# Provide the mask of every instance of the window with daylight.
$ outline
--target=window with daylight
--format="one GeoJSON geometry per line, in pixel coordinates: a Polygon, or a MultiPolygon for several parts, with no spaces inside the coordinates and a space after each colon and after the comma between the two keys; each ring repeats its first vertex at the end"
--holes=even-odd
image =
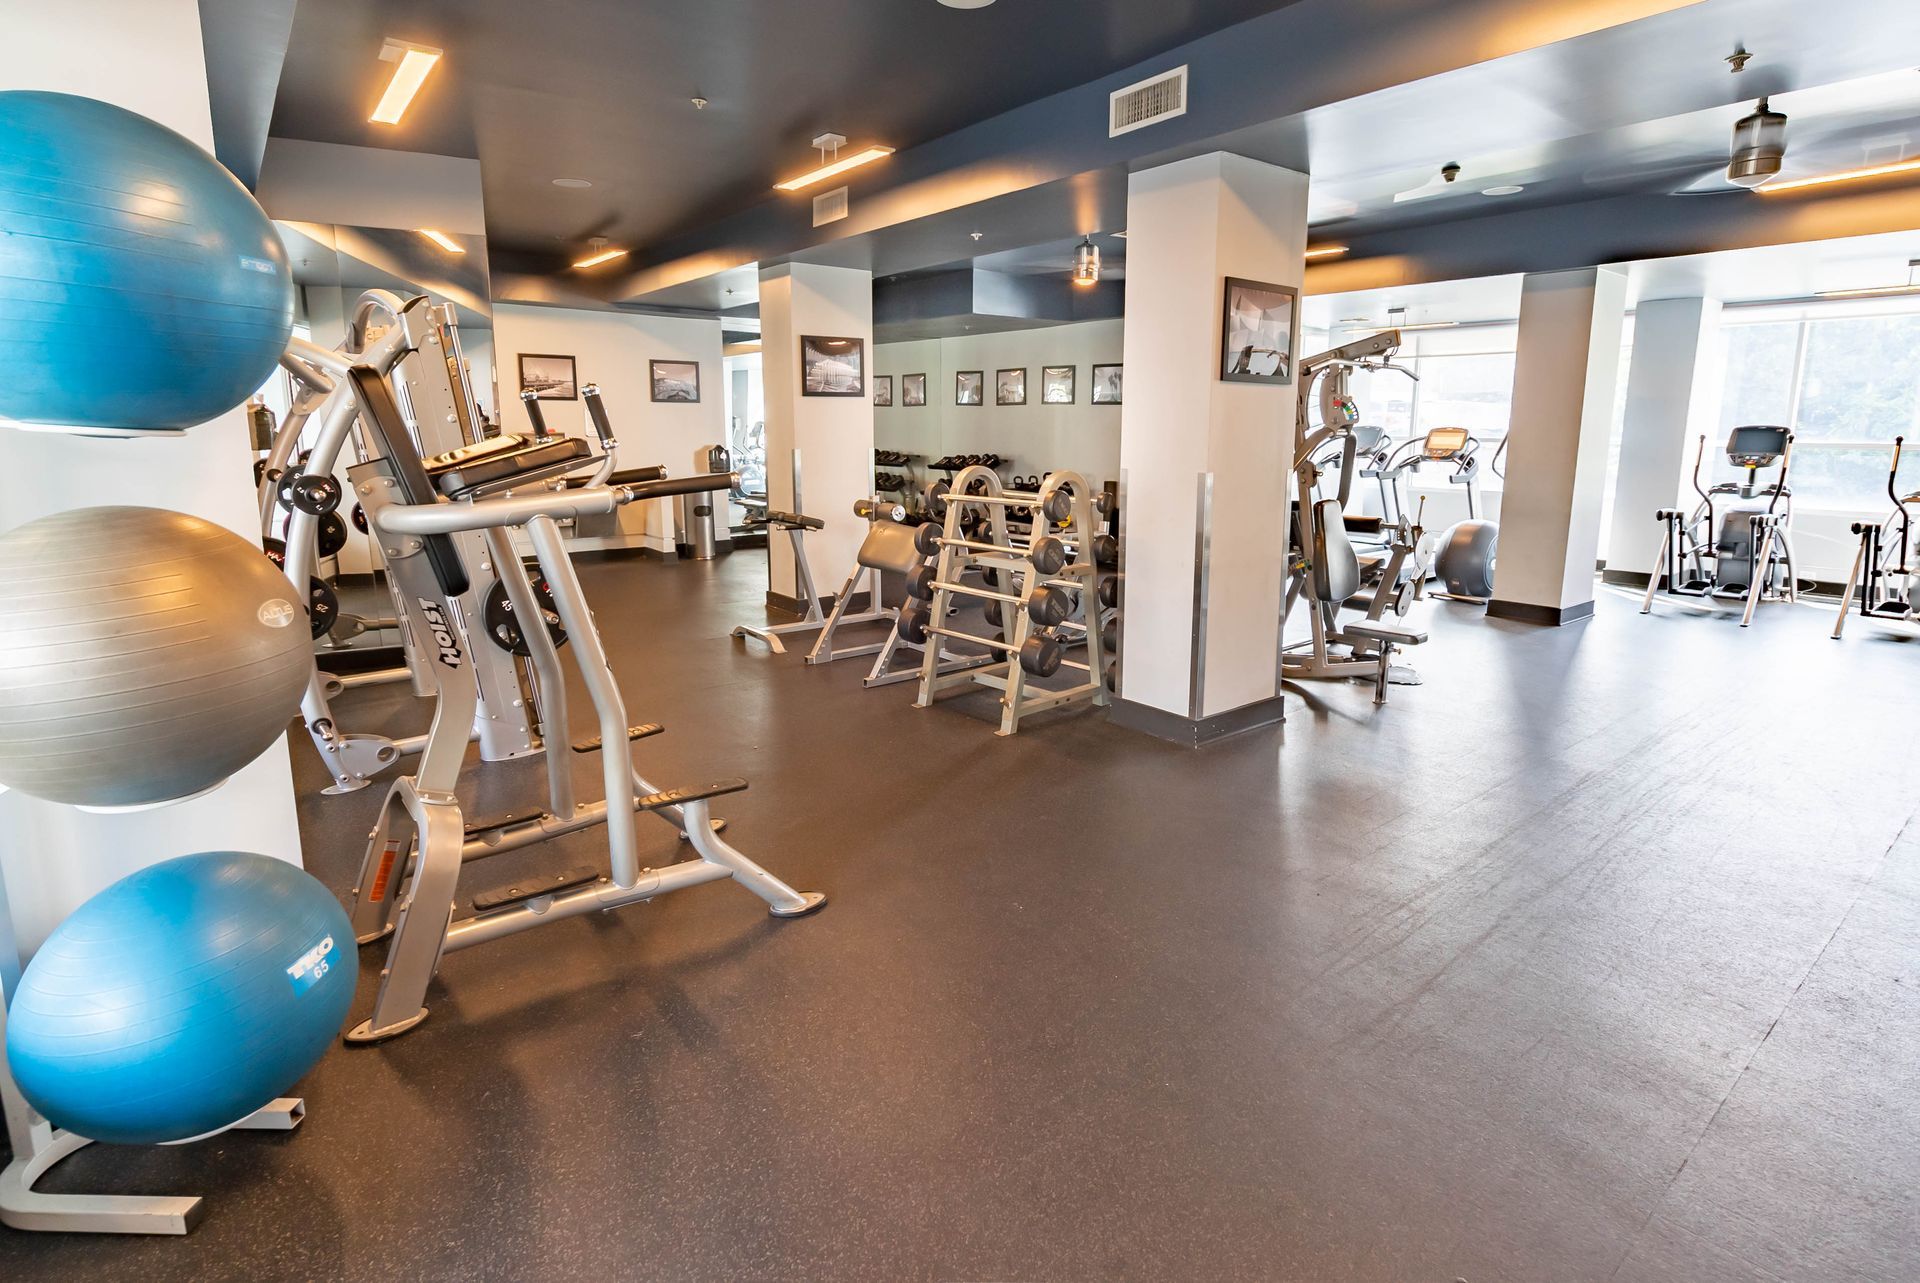
{"type": "MultiPolygon", "coordinates": [[[[1725,361],[1720,440],[1707,442],[1712,479],[1729,479],[1733,473],[1720,450],[1727,431],[1742,424],[1780,424],[1795,432],[1791,482],[1797,502],[1806,506],[1872,513],[1884,506],[1893,439],[1901,435],[1920,447],[1920,306],[1890,312],[1883,303],[1869,313],[1854,306],[1728,313],[1723,327],[1725,361]]],[[[1899,487],[1904,494],[1920,487],[1920,448],[1903,454],[1899,487]]]]}

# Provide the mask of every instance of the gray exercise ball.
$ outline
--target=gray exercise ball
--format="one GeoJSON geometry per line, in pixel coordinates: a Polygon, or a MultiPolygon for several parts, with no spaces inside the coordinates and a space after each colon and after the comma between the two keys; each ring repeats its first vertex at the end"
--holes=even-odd
{"type": "Polygon", "coordinates": [[[53,514],[0,535],[0,784],[43,799],[86,806],[131,807],[182,799],[216,785],[267,749],[296,714],[312,666],[311,640],[305,614],[288,583],[257,547],[222,526],[178,512],[138,507],[95,507],[53,514]]]}

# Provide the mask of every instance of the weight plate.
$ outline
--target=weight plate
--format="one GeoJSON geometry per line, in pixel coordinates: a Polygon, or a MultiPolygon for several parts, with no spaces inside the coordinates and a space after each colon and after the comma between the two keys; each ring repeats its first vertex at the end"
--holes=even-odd
{"type": "Polygon", "coordinates": [[[273,537],[266,537],[262,542],[264,554],[278,569],[285,570],[287,550],[283,540],[273,537]]]}
{"type": "MultiPolygon", "coordinates": [[[[500,648],[521,657],[529,657],[531,652],[503,582],[496,581],[483,602],[483,618],[488,637],[500,648]]],[[[542,574],[529,572],[535,597],[555,646],[565,646],[567,635],[559,620],[556,604],[550,586],[542,574]]]]}
{"type": "Polygon", "coordinates": [[[336,512],[328,512],[319,516],[316,543],[317,553],[322,557],[332,557],[339,553],[347,544],[350,538],[346,522],[336,512]]]}
{"type": "Polygon", "coordinates": [[[314,640],[318,640],[331,631],[339,616],[339,602],[332,587],[317,577],[310,579],[308,604],[311,634],[314,640]]]}
{"type": "Polygon", "coordinates": [[[365,511],[361,504],[356,502],[350,513],[350,520],[355,529],[364,534],[369,533],[370,529],[365,511]]]}

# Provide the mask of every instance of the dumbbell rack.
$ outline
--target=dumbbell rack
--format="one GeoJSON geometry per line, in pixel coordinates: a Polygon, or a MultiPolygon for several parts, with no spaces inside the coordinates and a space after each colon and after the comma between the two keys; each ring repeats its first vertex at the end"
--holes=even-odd
{"type": "Polygon", "coordinates": [[[1022,718],[1036,712],[1087,703],[1108,706],[1105,645],[1097,619],[1096,511],[1089,482],[1074,472],[1053,472],[1036,491],[1007,491],[992,468],[975,464],[960,471],[944,500],[944,521],[937,554],[924,586],[931,589],[930,613],[924,625],[901,624],[928,635],[987,647],[993,655],[942,662],[937,645],[929,646],[923,658],[916,707],[930,707],[939,697],[983,685],[1001,692],[1000,736],[1016,734],[1022,718]],[[984,636],[945,626],[954,597],[983,599],[999,604],[998,636],[984,636]],[[1030,679],[1062,667],[1083,671],[1087,680],[1059,690],[1033,686],[1030,679]],[[1056,631],[1065,625],[1085,630],[1086,661],[1064,660],[1065,641],[1056,631]],[[1026,539],[1015,539],[1010,528],[1010,509],[1031,507],[1035,518],[1026,539]],[[968,514],[983,515],[986,539],[968,536],[968,514]],[[984,587],[961,581],[970,569],[985,576],[984,587]],[[1062,591],[1070,592],[1071,605],[1061,612],[1062,591]]]}

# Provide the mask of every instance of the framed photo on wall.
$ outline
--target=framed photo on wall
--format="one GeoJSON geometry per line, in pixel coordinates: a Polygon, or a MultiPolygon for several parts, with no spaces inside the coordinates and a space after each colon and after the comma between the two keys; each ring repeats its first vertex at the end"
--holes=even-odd
{"type": "Polygon", "coordinates": [[[1026,381],[1027,372],[1025,368],[1001,369],[996,372],[996,406],[1015,406],[1027,404],[1026,381]]]}
{"type": "Polygon", "coordinates": [[[1122,364],[1096,364],[1091,367],[1091,403],[1097,405],[1122,405],[1123,369],[1122,364]]]}
{"type": "Polygon", "coordinates": [[[1224,283],[1222,322],[1221,380],[1284,386],[1293,383],[1292,350],[1298,311],[1298,292],[1295,288],[1228,277],[1224,283]]]}
{"type": "Polygon", "coordinates": [[[1076,398],[1076,366],[1061,366],[1044,366],[1042,374],[1042,405],[1074,405],[1076,398]]]}
{"type": "Polygon", "coordinates": [[[698,403],[700,399],[699,363],[690,361],[650,360],[651,401],[655,402],[698,403]]]}
{"type": "Polygon", "coordinates": [[[802,394],[808,396],[862,397],[866,395],[864,372],[864,340],[859,338],[801,336],[802,394]]]}
{"type": "Polygon", "coordinates": [[[873,404],[877,407],[891,407],[893,403],[893,376],[875,376],[874,387],[873,404]]]}
{"type": "Polygon", "coordinates": [[[980,406],[984,404],[984,372],[976,371],[956,371],[955,394],[955,404],[962,406],[980,406]]]}
{"type": "Polygon", "coordinates": [[[922,407],[926,405],[926,375],[922,373],[901,376],[901,403],[903,407],[922,407]]]}
{"type": "Polygon", "coordinates": [[[518,357],[520,392],[533,391],[539,400],[578,400],[578,389],[574,357],[570,355],[540,354],[523,354],[518,357]]]}

